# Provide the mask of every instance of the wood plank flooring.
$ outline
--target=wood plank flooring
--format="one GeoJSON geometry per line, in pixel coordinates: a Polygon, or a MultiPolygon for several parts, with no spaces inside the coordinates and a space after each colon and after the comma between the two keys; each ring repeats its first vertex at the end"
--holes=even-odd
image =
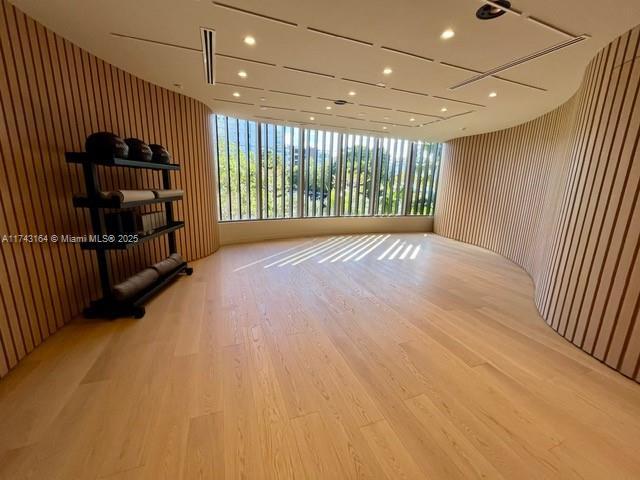
{"type": "Polygon", "coordinates": [[[214,255],[194,263],[195,275],[183,278],[151,302],[143,320],[123,319],[113,322],[77,321],[49,338],[0,383],[0,479],[352,479],[640,479],[640,387],[569,344],[547,326],[534,310],[531,281],[521,269],[494,253],[429,234],[396,234],[315,238],[226,247],[214,255]]]}

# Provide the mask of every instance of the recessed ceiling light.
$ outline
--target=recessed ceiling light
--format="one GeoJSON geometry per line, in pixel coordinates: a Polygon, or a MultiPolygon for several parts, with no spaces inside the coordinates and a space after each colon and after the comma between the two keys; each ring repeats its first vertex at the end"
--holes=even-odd
{"type": "Polygon", "coordinates": [[[266,101],[266,98],[265,97],[261,97],[260,100],[261,101],[266,101]]]}
{"type": "Polygon", "coordinates": [[[414,122],[415,121],[415,117],[414,119],[413,117],[409,119],[410,122],[414,122]]]}
{"type": "Polygon", "coordinates": [[[393,71],[390,67],[385,67],[383,70],[383,74],[386,75],[390,75],[393,71]]]}
{"type": "Polygon", "coordinates": [[[330,106],[326,106],[325,108],[326,110],[330,110],[333,108],[330,106]]]}
{"type": "Polygon", "coordinates": [[[249,35],[247,35],[244,39],[244,43],[251,46],[255,45],[256,41],[254,37],[249,35]]]}
{"type": "Polygon", "coordinates": [[[388,128],[385,126],[383,126],[382,129],[385,130],[388,128]]]}
{"type": "Polygon", "coordinates": [[[495,98],[497,95],[497,93],[495,92],[491,92],[489,95],[490,98],[495,98]]]}
{"type": "Polygon", "coordinates": [[[241,96],[239,92],[233,92],[233,94],[232,95],[237,98],[238,97],[240,97],[241,96]]]}
{"type": "Polygon", "coordinates": [[[442,107],[441,110],[441,112],[447,112],[448,109],[446,107],[442,107]]]}
{"type": "Polygon", "coordinates": [[[308,120],[314,121],[315,119],[316,118],[312,116],[308,118],[310,119],[308,120]]]}
{"type": "Polygon", "coordinates": [[[443,31],[440,36],[441,39],[446,40],[451,38],[455,36],[455,32],[451,29],[447,29],[443,31]]]}
{"type": "Polygon", "coordinates": [[[349,91],[348,94],[350,96],[355,96],[356,94],[356,92],[354,91],[349,91]]]}
{"type": "Polygon", "coordinates": [[[238,76],[242,78],[246,78],[247,76],[247,72],[243,70],[239,70],[241,71],[238,71],[238,76]]]}
{"type": "Polygon", "coordinates": [[[383,119],[385,120],[389,120],[389,117],[388,116],[384,116],[383,119]]]}

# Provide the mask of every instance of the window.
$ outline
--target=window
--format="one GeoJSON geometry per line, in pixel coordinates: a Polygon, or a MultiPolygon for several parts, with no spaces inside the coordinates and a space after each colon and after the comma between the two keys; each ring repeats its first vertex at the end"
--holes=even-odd
{"type": "Polygon", "coordinates": [[[215,126],[220,221],[287,218],[341,216],[404,215],[432,215],[434,211],[441,152],[441,144],[370,136],[255,122],[219,115],[215,115],[215,126]]]}
{"type": "Polygon", "coordinates": [[[337,203],[337,188],[339,184],[338,173],[339,164],[338,160],[340,135],[337,133],[318,130],[305,129],[303,134],[304,142],[304,168],[302,173],[304,189],[302,193],[302,204],[305,217],[315,217],[336,215],[337,203]]]}
{"type": "Polygon", "coordinates": [[[349,134],[344,136],[345,147],[343,151],[342,160],[344,176],[341,184],[343,185],[341,201],[341,215],[371,215],[371,205],[374,164],[376,156],[375,150],[376,146],[376,138],[349,134]]]}
{"type": "Polygon", "coordinates": [[[409,181],[411,185],[411,190],[408,207],[406,215],[433,215],[435,211],[435,204],[442,149],[442,144],[438,144],[422,142],[415,142],[416,151],[413,171],[409,177],[409,181]]]}

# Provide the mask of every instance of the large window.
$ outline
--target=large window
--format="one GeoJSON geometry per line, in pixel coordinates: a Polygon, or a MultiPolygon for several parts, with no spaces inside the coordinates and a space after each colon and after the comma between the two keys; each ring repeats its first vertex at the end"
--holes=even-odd
{"type": "Polygon", "coordinates": [[[215,115],[215,125],[220,221],[283,218],[339,216],[406,215],[433,215],[442,144],[332,132],[314,129],[262,123],[215,115]]]}

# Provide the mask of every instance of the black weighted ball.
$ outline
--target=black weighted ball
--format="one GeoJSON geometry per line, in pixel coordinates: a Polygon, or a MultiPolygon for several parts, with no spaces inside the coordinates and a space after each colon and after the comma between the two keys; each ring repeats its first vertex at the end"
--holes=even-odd
{"type": "Polygon", "coordinates": [[[128,138],[124,140],[129,148],[129,154],[128,158],[131,160],[148,162],[152,160],[153,153],[147,144],[140,140],[135,138],[128,138]]]}
{"type": "Polygon", "coordinates": [[[153,162],[168,164],[171,160],[171,156],[167,149],[163,146],[158,144],[150,144],[149,146],[153,154],[152,159],[153,162]]]}
{"type": "Polygon", "coordinates": [[[88,136],[85,143],[85,151],[93,157],[99,160],[110,160],[114,158],[128,158],[129,148],[122,138],[115,134],[110,132],[97,132],[88,136]]]}

